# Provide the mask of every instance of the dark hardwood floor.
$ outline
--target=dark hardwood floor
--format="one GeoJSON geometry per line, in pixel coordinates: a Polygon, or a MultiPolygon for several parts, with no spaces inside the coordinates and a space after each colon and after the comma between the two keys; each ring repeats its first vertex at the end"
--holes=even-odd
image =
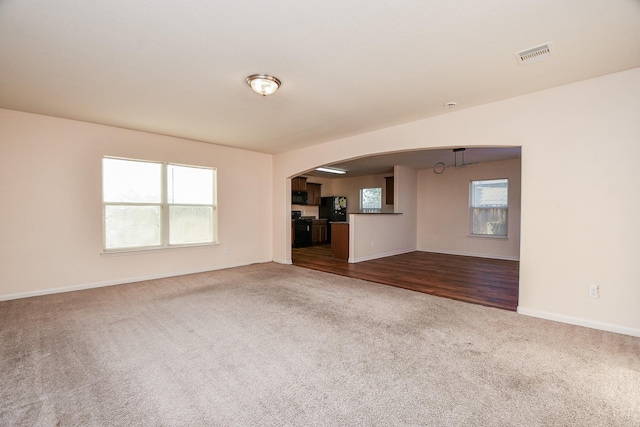
{"type": "Polygon", "coordinates": [[[466,302],[508,310],[515,311],[518,303],[519,269],[519,262],[513,261],[432,253],[419,251],[351,264],[345,261],[340,261],[333,258],[330,245],[323,245],[304,248],[292,248],[292,260],[294,265],[407,289],[466,302]]]}

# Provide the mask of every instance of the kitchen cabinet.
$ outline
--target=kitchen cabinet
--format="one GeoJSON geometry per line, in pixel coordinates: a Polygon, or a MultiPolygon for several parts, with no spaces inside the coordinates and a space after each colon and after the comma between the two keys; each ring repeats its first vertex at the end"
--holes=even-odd
{"type": "Polygon", "coordinates": [[[335,259],[347,261],[349,257],[349,223],[331,223],[332,231],[332,239],[331,246],[333,255],[335,259]]]}
{"type": "Polygon", "coordinates": [[[319,245],[326,244],[328,240],[328,220],[324,219],[317,219],[312,221],[312,245],[319,245]]]}
{"type": "Polygon", "coordinates": [[[385,204],[389,205],[393,205],[394,203],[394,177],[392,176],[390,177],[385,177],[385,191],[386,195],[385,196],[385,204]]]}
{"type": "Polygon", "coordinates": [[[294,191],[307,191],[307,178],[303,177],[296,177],[291,179],[291,190],[294,191]]]}
{"type": "Polygon", "coordinates": [[[308,196],[308,200],[307,204],[314,206],[320,206],[321,198],[321,188],[322,184],[312,183],[306,183],[307,192],[308,196]]]}

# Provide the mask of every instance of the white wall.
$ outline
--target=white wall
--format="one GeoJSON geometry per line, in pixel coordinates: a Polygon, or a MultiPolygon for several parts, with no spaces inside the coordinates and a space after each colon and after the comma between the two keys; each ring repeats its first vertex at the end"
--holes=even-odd
{"type": "Polygon", "coordinates": [[[397,214],[349,214],[349,262],[358,262],[409,252],[416,250],[417,195],[416,170],[401,166],[395,166],[394,171],[397,193],[395,199],[398,200],[397,214]]]}
{"type": "Polygon", "coordinates": [[[269,180],[272,174],[272,156],[175,138],[68,120],[4,110],[0,110],[0,231],[0,299],[45,293],[62,289],[89,287],[267,261],[271,261],[272,188],[269,180]],[[219,245],[123,255],[102,256],[101,159],[105,155],[216,167],[218,180],[219,226],[219,245]]]}
{"type": "Polygon", "coordinates": [[[630,70],[473,108],[461,109],[431,118],[277,155],[274,159],[274,176],[273,258],[281,263],[290,259],[287,207],[287,178],[319,165],[380,153],[411,149],[462,146],[522,146],[521,257],[519,312],[640,336],[640,265],[637,260],[640,249],[640,224],[636,214],[640,201],[640,169],[637,165],[640,153],[640,68],[630,70]],[[600,285],[600,299],[588,299],[587,290],[590,283],[600,285]]]}
{"type": "Polygon", "coordinates": [[[417,229],[418,249],[424,251],[515,260],[519,260],[520,250],[520,200],[521,186],[520,159],[482,163],[459,169],[452,168],[439,175],[435,174],[432,169],[418,170],[418,225],[417,229]],[[508,206],[508,238],[469,237],[469,186],[471,180],[498,179],[509,178],[508,206]]]}

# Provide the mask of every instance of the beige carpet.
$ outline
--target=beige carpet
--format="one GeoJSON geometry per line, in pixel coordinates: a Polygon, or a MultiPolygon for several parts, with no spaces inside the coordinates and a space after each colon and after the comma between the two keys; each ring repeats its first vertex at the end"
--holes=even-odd
{"type": "Polygon", "coordinates": [[[310,425],[555,426],[640,426],[640,339],[526,317],[517,314],[291,266],[270,263],[186,276],[0,303],[0,426],[79,426],[146,425],[153,426],[310,425]]]}

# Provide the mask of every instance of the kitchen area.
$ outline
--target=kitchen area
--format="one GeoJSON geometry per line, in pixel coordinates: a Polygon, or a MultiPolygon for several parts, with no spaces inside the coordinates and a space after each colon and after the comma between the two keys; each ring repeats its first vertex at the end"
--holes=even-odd
{"type": "Polygon", "coordinates": [[[393,172],[365,175],[326,177],[313,173],[308,175],[291,178],[291,233],[290,251],[293,263],[302,259],[306,262],[315,264],[342,261],[351,264],[416,250],[417,186],[416,169],[396,165],[393,172]],[[365,190],[375,194],[378,210],[363,204],[365,190]]]}
{"type": "Polygon", "coordinates": [[[291,246],[296,249],[323,246],[330,247],[334,258],[347,261],[349,253],[347,213],[347,198],[343,196],[322,196],[322,183],[308,181],[307,177],[296,177],[291,179],[291,189],[292,193],[291,200],[291,246]]]}

